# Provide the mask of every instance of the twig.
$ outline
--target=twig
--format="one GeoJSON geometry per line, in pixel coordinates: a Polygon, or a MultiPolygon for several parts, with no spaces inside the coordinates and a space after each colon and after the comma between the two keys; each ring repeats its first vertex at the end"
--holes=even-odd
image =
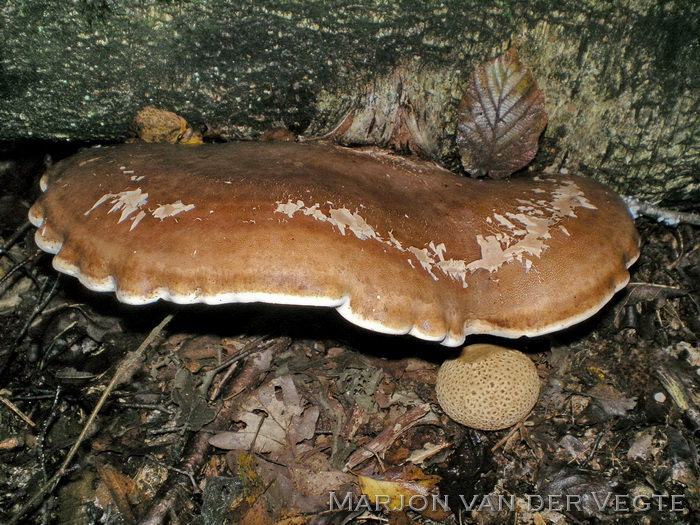
{"type": "MultiPolygon", "coordinates": [[[[14,266],[0,279],[0,285],[4,285],[13,275],[19,271],[22,271],[39,289],[41,286],[36,276],[31,273],[26,267],[28,264],[33,262],[41,256],[44,252],[38,251],[26,257],[22,260],[18,261],[8,252],[0,249],[0,254],[2,254],[9,259],[14,266]]],[[[9,287],[3,292],[10,288],[9,287]]]]}
{"type": "Polygon", "coordinates": [[[11,395],[11,392],[4,390],[0,390],[0,401],[9,407],[15,414],[29,425],[36,428],[36,424],[16,406],[13,402],[3,396],[6,395],[11,395]]]}
{"type": "Polygon", "coordinates": [[[183,470],[176,467],[170,466],[161,461],[155,456],[152,454],[147,454],[146,457],[148,459],[160,466],[168,470],[171,470],[177,473],[187,477],[190,481],[194,489],[197,490],[197,486],[196,481],[192,472],[183,470]]]}
{"type": "Polygon", "coordinates": [[[590,450],[588,457],[578,466],[581,468],[585,467],[593,458],[601,443],[606,435],[610,430],[612,426],[612,423],[608,423],[604,429],[599,433],[593,445],[590,450]]]}
{"type": "Polygon", "coordinates": [[[219,397],[221,390],[231,377],[238,367],[237,365],[239,361],[231,363],[225,374],[213,390],[209,398],[209,401],[214,401],[219,397]]]}
{"type": "Polygon", "coordinates": [[[121,400],[116,403],[120,406],[124,408],[141,409],[152,410],[170,414],[174,413],[168,407],[162,404],[152,403],[144,403],[126,402],[122,402],[121,400]]]}
{"type": "Polygon", "coordinates": [[[536,458],[541,459],[542,457],[541,450],[533,441],[526,427],[533,426],[533,422],[527,420],[532,415],[532,411],[528,416],[514,425],[505,436],[494,445],[491,449],[492,453],[500,448],[505,446],[515,435],[519,433],[521,442],[522,440],[530,449],[536,458]]]}
{"type": "Polygon", "coordinates": [[[267,336],[261,336],[250,341],[242,348],[223,363],[206,372],[202,384],[202,392],[206,393],[209,389],[214,379],[219,372],[225,368],[229,367],[229,369],[210,395],[209,400],[212,401],[218,397],[221,389],[236,369],[235,364],[246,357],[254,353],[261,351],[259,343],[264,340],[267,336]]]}
{"type": "MultiPolygon", "coordinates": [[[[16,344],[22,341],[22,340],[29,330],[31,324],[34,320],[46,307],[57,293],[60,280],[60,273],[56,278],[51,289],[48,294],[41,303],[36,306],[34,310],[25,323],[20,332],[15,338],[14,343],[16,344]]],[[[42,286],[39,297],[44,293],[46,287],[51,280],[47,279],[42,286]]]]}
{"type": "Polygon", "coordinates": [[[147,430],[147,434],[155,436],[156,435],[160,435],[172,433],[176,433],[181,434],[188,429],[188,425],[178,425],[169,427],[154,429],[147,430]]]}
{"type": "MultiPolygon", "coordinates": [[[[28,230],[33,226],[27,220],[4,244],[0,245],[0,257],[4,256],[8,258],[13,264],[17,265],[18,263],[16,259],[12,254],[10,250],[25,233],[28,230]]],[[[41,287],[39,281],[33,273],[24,267],[24,264],[29,261],[25,260],[22,264],[21,269],[33,282],[39,289],[41,287]]],[[[37,257],[44,252],[38,250],[31,257],[37,257]]],[[[15,270],[16,267],[9,271],[12,274],[15,270]]],[[[2,281],[8,277],[7,274],[2,281]]]]}
{"type": "Polygon", "coordinates": [[[700,395],[696,394],[687,388],[677,374],[672,371],[667,367],[662,365],[656,372],[658,378],[662,385],[672,398],[677,407],[682,411],[696,431],[700,428],[700,407],[697,405],[700,404],[700,395]]]}
{"type": "Polygon", "coordinates": [[[0,248],[0,254],[5,253],[12,248],[32,226],[32,224],[28,221],[21,225],[17,230],[0,248]]]}
{"type": "Polygon", "coordinates": [[[46,449],[45,447],[46,437],[51,427],[58,417],[59,413],[59,404],[61,400],[62,392],[62,387],[58,385],[54,393],[52,406],[47,417],[43,420],[41,428],[37,436],[36,442],[42,473],[42,478],[45,483],[48,479],[48,474],[46,464],[46,449]]]}
{"type": "Polygon", "coordinates": [[[266,336],[262,336],[254,339],[248,343],[240,350],[225,361],[219,365],[208,371],[209,372],[217,373],[234,363],[256,352],[260,351],[259,343],[263,341],[266,336]]]}
{"type": "Polygon", "coordinates": [[[426,403],[414,407],[385,426],[385,429],[381,432],[371,441],[364,446],[353,453],[348,459],[343,469],[346,472],[350,471],[361,463],[370,458],[384,453],[389,446],[403,433],[417,424],[421,423],[426,416],[431,412],[430,405],[426,403]]]}
{"type": "Polygon", "coordinates": [[[251,444],[248,451],[248,454],[251,454],[254,449],[255,443],[262,427],[265,421],[268,416],[268,414],[263,412],[260,416],[260,422],[259,420],[258,426],[251,442],[251,444]]]}
{"type": "Polygon", "coordinates": [[[627,205],[632,215],[636,218],[640,216],[644,216],[652,218],[671,226],[675,226],[680,223],[684,223],[694,225],[700,225],[700,214],[691,212],[683,212],[660,207],[644,201],[632,196],[627,196],[622,198],[627,205]]]}
{"type": "Polygon", "coordinates": [[[22,520],[23,516],[33,509],[36,504],[53,491],[65,473],[75,454],[87,435],[98,414],[104,405],[113,389],[124,379],[125,373],[131,369],[136,362],[140,360],[147,347],[152,343],[173,317],[173,314],[169,314],[149,334],[139,347],[124,358],[120,364],[112,379],[106,388],[89,417],[82,431],[58,470],[18,511],[7,524],[16,525],[22,520]]]}
{"type": "Polygon", "coordinates": [[[43,352],[43,356],[39,364],[38,369],[42,371],[51,359],[57,357],[69,347],[75,341],[67,341],[68,344],[63,349],[53,353],[54,346],[58,340],[75,328],[79,322],[73,321],[57,334],[53,338],[47,346],[45,351],[43,352]]]}
{"type": "Polygon", "coordinates": [[[519,422],[510,429],[508,433],[491,448],[491,452],[494,452],[506,444],[519,430],[523,422],[519,422]]]}

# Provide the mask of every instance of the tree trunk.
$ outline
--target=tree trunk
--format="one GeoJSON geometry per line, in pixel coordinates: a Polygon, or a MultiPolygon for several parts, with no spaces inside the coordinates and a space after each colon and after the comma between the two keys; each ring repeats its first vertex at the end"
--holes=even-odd
{"type": "Polygon", "coordinates": [[[545,93],[550,122],[537,160],[542,166],[587,173],[610,184],[620,192],[652,200],[683,200],[687,206],[700,201],[699,148],[700,6],[697,1],[609,0],[511,2],[503,0],[353,0],[243,0],[5,0],[0,9],[3,21],[0,57],[0,141],[30,139],[92,141],[122,141],[129,135],[129,124],[138,110],[148,104],[179,113],[196,126],[206,124],[230,138],[249,138],[280,125],[311,137],[333,132],[337,140],[347,144],[370,143],[418,153],[456,168],[456,109],[468,76],[475,67],[516,43],[523,63],[532,70],[545,93]]]}

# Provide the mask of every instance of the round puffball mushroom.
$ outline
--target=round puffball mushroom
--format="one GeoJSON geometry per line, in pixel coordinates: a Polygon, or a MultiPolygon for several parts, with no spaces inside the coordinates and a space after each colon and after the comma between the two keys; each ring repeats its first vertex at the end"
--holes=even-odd
{"type": "Polygon", "coordinates": [[[490,344],[475,344],[464,348],[459,358],[444,362],[439,371],[437,379],[436,390],[438,400],[445,413],[458,423],[480,430],[500,430],[516,424],[527,416],[537,401],[540,390],[540,381],[534,364],[531,359],[521,352],[490,344]]]}

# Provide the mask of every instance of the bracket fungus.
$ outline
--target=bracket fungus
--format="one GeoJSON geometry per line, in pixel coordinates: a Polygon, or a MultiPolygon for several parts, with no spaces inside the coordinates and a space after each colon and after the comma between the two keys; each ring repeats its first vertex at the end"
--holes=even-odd
{"type": "Polygon", "coordinates": [[[475,344],[464,348],[459,358],[445,361],[439,370],[436,386],[436,392],[439,403],[447,415],[463,425],[482,430],[500,430],[516,424],[528,415],[537,402],[540,390],[540,381],[534,364],[531,359],[521,352],[490,344],[475,344]]]}
{"type": "Polygon", "coordinates": [[[114,291],[124,303],[143,304],[162,299],[180,303],[210,303],[259,302],[334,307],[351,322],[368,329],[391,334],[407,334],[453,347],[462,344],[467,334],[480,333],[506,337],[535,336],[566,328],[595,314],[629,279],[627,269],[638,257],[638,237],[627,208],[613,192],[591,179],[570,175],[545,175],[501,181],[462,178],[431,163],[401,158],[376,150],[355,150],[319,143],[242,142],[191,147],[166,144],[130,144],[89,149],[54,165],[41,180],[43,194],[29,212],[39,248],[55,255],[52,265],[95,291],[114,291]]]}

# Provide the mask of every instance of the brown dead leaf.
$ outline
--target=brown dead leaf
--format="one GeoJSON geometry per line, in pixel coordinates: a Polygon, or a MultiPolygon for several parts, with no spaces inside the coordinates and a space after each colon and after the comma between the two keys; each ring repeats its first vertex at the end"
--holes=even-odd
{"type": "Polygon", "coordinates": [[[539,512],[537,513],[535,513],[534,517],[533,517],[535,525],[546,525],[546,521],[545,520],[539,512]]]}
{"type": "Polygon", "coordinates": [[[294,452],[298,444],[313,437],[319,415],[319,407],[309,406],[299,394],[291,375],[285,375],[274,379],[257,389],[244,400],[239,411],[234,420],[245,424],[245,428],[235,432],[225,432],[214,435],[210,440],[210,444],[219,448],[231,450],[253,450],[259,453],[270,453],[272,458],[278,459],[282,456],[295,456],[294,452]]]}
{"type": "Polygon", "coordinates": [[[636,405],[636,397],[626,398],[623,393],[618,390],[612,385],[603,383],[596,386],[588,391],[587,393],[593,400],[604,412],[610,416],[622,416],[628,411],[633,409],[636,405]]]}
{"type": "Polygon", "coordinates": [[[321,465],[317,468],[311,468],[305,465],[297,465],[285,466],[267,461],[261,457],[256,457],[258,470],[267,488],[265,495],[271,501],[270,505],[274,507],[280,515],[285,514],[289,515],[293,509],[305,513],[315,513],[328,509],[329,493],[345,494],[356,478],[339,470],[328,470],[321,465]]]}
{"type": "Polygon", "coordinates": [[[459,106],[457,140],[464,168],[474,177],[487,175],[496,179],[503,178],[526,166],[531,162],[538,150],[538,140],[548,121],[544,105],[544,94],[538,87],[534,76],[520,63],[516,47],[511,47],[505,54],[482,65],[469,78],[467,89],[459,106]]]}
{"type": "Polygon", "coordinates": [[[269,525],[275,521],[268,507],[267,502],[264,498],[259,498],[242,518],[239,523],[242,525],[269,525]]]}
{"type": "Polygon", "coordinates": [[[179,425],[185,425],[192,430],[199,431],[206,424],[212,421],[216,416],[221,408],[221,400],[211,405],[207,402],[204,396],[196,385],[195,376],[186,368],[181,368],[176,374],[173,382],[172,393],[172,401],[180,408],[177,420],[179,425]]]}
{"type": "Polygon", "coordinates": [[[630,446],[626,456],[633,461],[648,461],[654,453],[654,440],[656,433],[656,427],[651,427],[637,433],[634,441],[630,446]]]}
{"type": "Polygon", "coordinates": [[[225,352],[223,347],[221,338],[216,336],[208,335],[203,335],[189,338],[183,341],[177,350],[177,354],[179,358],[185,361],[192,372],[195,372],[199,369],[192,366],[204,360],[220,358],[225,352]]]}
{"type": "Polygon", "coordinates": [[[680,297],[687,295],[690,291],[678,286],[671,286],[660,284],[640,282],[630,282],[625,290],[626,299],[625,304],[635,304],[641,302],[649,301],[649,302],[680,297]]]}
{"type": "Polygon", "coordinates": [[[117,508],[122,516],[130,523],[136,523],[136,518],[145,510],[145,506],[147,499],[145,495],[131,478],[124,475],[115,468],[110,465],[102,465],[98,470],[100,481],[96,490],[96,496],[102,507],[107,508],[110,504],[114,504],[117,508]]]}
{"type": "Polygon", "coordinates": [[[182,117],[172,112],[156,108],[152,106],[147,106],[140,110],[133,120],[133,124],[139,139],[145,142],[170,143],[175,143],[190,144],[194,145],[203,143],[202,139],[201,132],[192,129],[182,117]]]}

